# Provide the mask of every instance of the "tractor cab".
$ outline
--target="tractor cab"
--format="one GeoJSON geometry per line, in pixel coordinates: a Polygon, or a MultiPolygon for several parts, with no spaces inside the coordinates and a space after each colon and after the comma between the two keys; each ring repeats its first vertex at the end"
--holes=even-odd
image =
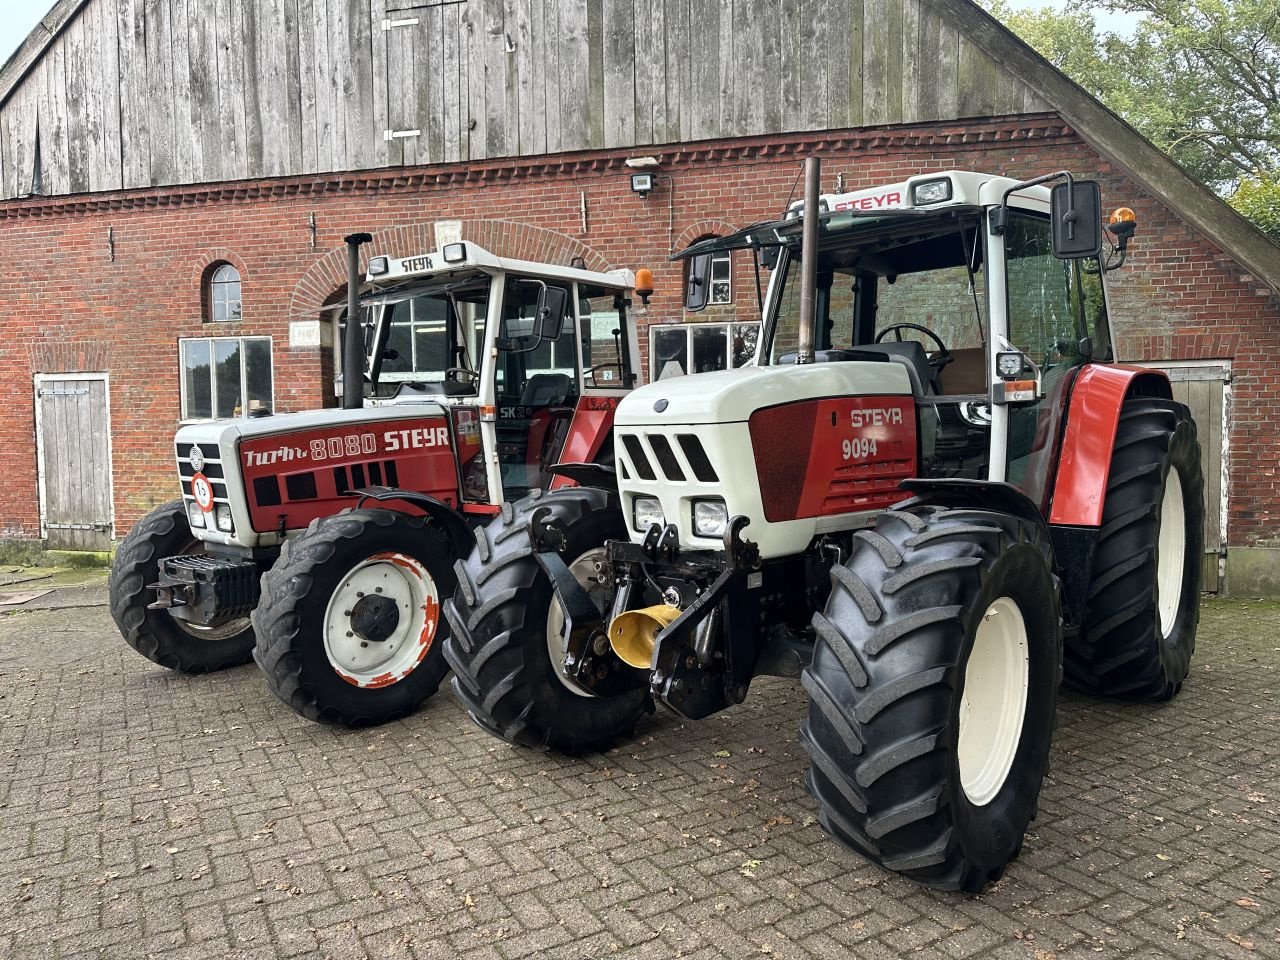
{"type": "MultiPolygon", "coordinates": [[[[1018,181],[958,170],[856,192],[821,197],[816,249],[812,363],[892,363],[904,368],[918,412],[918,477],[1009,481],[1042,507],[1047,506],[1050,473],[1065,393],[1083,364],[1113,359],[1100,253],[1069,259],[1055,257],[1049,188],[1037,184],[1009,193],[1018,181]],[[1003,210],[999,233],[991,231],[991,212],[1003,210]]],[[[795,365],[799,358],[803,267],[800,202],[781,219],[693,247],[681,255],[692,258],[691,282],[696,294],[700,265],[715,251],[750,248],[772,267],[757,365],[775,367],[795,365]]]]}

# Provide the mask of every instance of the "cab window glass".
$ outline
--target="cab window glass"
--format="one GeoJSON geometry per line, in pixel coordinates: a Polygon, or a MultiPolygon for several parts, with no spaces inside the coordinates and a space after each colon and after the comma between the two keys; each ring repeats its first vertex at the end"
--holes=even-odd
{"type": "Polygon", "coordinates": [[[625,387],[630,359],[626,354],[628,318],[617,294],[604,288],[581,286],[579,290],[579,307],[583,372],[588,385],[596,387],[625,387]]]}
{"type": "Polygon", "coordinates": [[[1015,212],[1006,231],[1007,287],[1010,340],[1044,370],[1082,363],[1081,341],[1090,334],[1086,313],[1092,313],[1096,317],[1103,308],[1100,278],[1096,271],[1096,260],[1081,261],[1059,260],[1052,255],[1049,219],[1015,212]],[[1095,265],[1092,276],[1088,271],[1090,263],[1095,265]]]}

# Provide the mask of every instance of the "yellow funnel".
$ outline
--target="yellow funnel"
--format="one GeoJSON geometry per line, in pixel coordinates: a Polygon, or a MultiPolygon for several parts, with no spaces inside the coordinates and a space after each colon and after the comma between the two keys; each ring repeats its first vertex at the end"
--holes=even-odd
{"type": "Polygon", "coordinates": [[[678,607],[665,604],[660,604],[623,613],[613,619],[608,630],[609,641],[615,653],[627,664],[637,668],[646,669],[650,667],[657,634],[675,620],[682,612],[678,607]]]}

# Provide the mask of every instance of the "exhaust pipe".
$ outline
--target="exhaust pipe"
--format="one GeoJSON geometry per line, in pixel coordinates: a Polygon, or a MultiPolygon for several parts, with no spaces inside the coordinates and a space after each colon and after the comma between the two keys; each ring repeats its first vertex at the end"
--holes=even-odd
{"type": "Polygon", "coordinates": [[[608,639],[615,654],[630,666],[646,670],[650,668],[658,634],[683,613],[679,608],[665,603],[622,613],[613,619],[608,628],[608,639]]]}
{"type": "Polygon", "coordinates": [[[343,343],[343,409],[360,409],[363,405],[363,391],[364,348],[358,300],[361,277],[359,262],[359,249],[362,244],[371,242],[372,236],[367,233],[353,233],[344,238],[348,254],[348,299],[346,333],[343,343]]]}
{"type": "Polygon", "coordinates": [[[817,157],[806,157],[804,170],[805,188],[802,235],[803,259],[802,263],[800,312],[796,364],[813,363],[815,356],[816,328],[816,263],[817,259],[821,160],[817,157]]]}

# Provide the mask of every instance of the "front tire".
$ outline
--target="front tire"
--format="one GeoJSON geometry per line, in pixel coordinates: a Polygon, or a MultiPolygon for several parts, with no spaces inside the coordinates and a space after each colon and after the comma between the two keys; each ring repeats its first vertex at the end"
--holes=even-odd
{"type": "Polygon", "coordinates": [[[1060,674],[1062,630],[1058,584],[1051,571],[1051,552],[1038,526],[1009,515],[973,509],[953,510],[917,503],[883,514],[873,530],[857,534],[850,560],[832,571],[833,588],[824,612],[813,617],[817,637],[813,661],[801,677],[811,700],[801,739],[812,760],[807,783],[818,804],[820,823],[836,838],[878,864],[927,886],[976,892],[998,877],[1020,850],[1027,825],[1034,816],[1047,765],[1060,674]]]}
{"type": "Polygon", "coordinates": [[[649,702],[647,689],[639,689],[609,697],[585,696],[562,677],[562,645],[554,634],[559,618],[552,584],[532,554],[529,537],[530,515],[541,506],[552,510],[548,519],[566,531],[561,557],[588,590],[608,588],[591,580],[591,560],[609,539],[625,539],[627,532],[616,493],[578,486],[544,495],[539,490],[504,509],[488,527],[477,528],[477,549],[458,565],[459,592],[445,607],[453,629],[444,649],[454,672],[453,689],[477,725],[513,744],[574,754],[604,748],[621,736],[628,736],[649,702]]]}
{"type": "Polygon", "coordinates": [[[1195,423],[1185,405],[1157,398],[1129,398],[1122,409],[1113,452],[1082,632],[1066,644],[1065,678],[1069,686],[1088,694],[1160,701],[1172,699],[1187,676],[1198,627],[1203,545],[1203,478],[1195,423]]]}
{"type": "Polygon", "coordinates": [[[203,545],[191,532],[183,499],[159,506],[136,523],[118,547],[109,576],[108,587],[112,616],[127,643],[152,662],[178,672],[197,673],[211,672],[248,663],[256,640],[248,617],[242,617],[209,628],[176,619],[167,610],[147,608],[157,597],[148,585],[159,581],[159,561],[178,555],[203,552],[203,545]]]}
{"type": "Polygon", "coordinates": [[[262,579],[262,599],[253,617],[259,640],[254,655],[273,694],[308,720],[350,727],[381,724],[410,714],[435,692],[448,669],[441,650],[447,629],[440,615],[440,603],[454,590],[453,551],[445,533],[425,518],[385,509],[354,509],[313,521],[301,536],[286,542],[282,555],[262,579]]]}

